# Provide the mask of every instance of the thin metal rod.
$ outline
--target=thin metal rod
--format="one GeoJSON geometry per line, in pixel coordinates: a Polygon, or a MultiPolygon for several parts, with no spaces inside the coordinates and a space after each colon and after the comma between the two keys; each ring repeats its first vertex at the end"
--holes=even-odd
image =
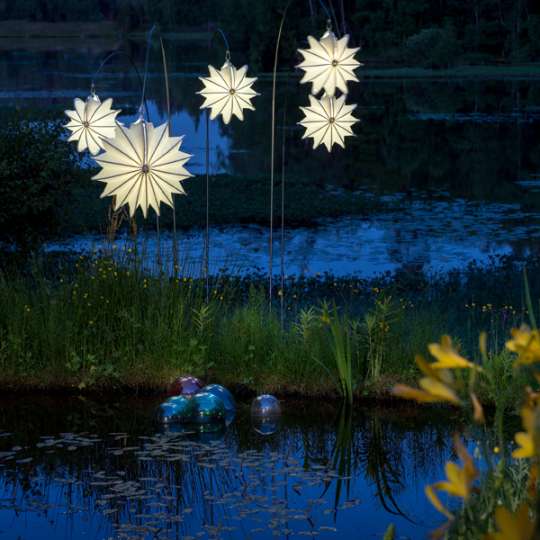
{"type": "MultiPolygon", "coordinates": [[[[170,138],[171,135],[171,107],[170,88],[168,68],[166,53],[163,39],[160,35],[160,43],[164,76],[166,100],[167,126],[167,133],[170,138]]],[[[175,199],[173,194],[172,214],[173,236],[173,276],[177,277],[179,268],[178,253],[177,225],[176,222],[176,212],[175,199]]]]}
{"type": "Polygon", "coordinates": [[[161,247],[160,223],[160,218],[159,214],[156,214],[156,229],[157,251],[157,260],[160,271],[160,275],[162,271],[161,247]]]}
{"type": "MultiPolygon", "coordinates": [[[[209,270],[210,250],[210,218],[209,214],[210,206],[210,121],[208,108],[205,111],[205,126],[206,130],[205,143],[205,168],[206,172],[205,193],[205,234],[203,260],[203,274],[205,281],[206,302],[208,303],[210,298],[210,274],[209,270]]],[[[227,60],[230,58],[230,49],[229,42],[225,33],[222,29],[218,27],[211,36],[208,41],[208,54],[210,52],[214,36],[219,33],[225,45],[226,51],[225,56],[227,60]]]]}
{"type": "Polygon", "coordinates": [[[209,217],[210,199],[210,127],[209,112],[206,108],[205,122],[206,126],[206,144],[205,161],[206,175],[205,198],[206,203],[205,222],[205,232],[204,255],[204,272],[206,292],[206,301],[209,302],[210,292],[209,268],[210,246],[210,232],[209,227],[210,221],[209,217]]]}
{"type": "Polygon", "coordinates": [[[332,16],[330,19],[332,20],[336,30],[337,35],[340,36],[341,32],[340,33],[340,28],[338,20],[332,3],[332,0],[328,0],[328,3],[332,16]]]}
{"type": "MultiPolygon", "coordinates": [[[[145,101],[145,97],[147,81],[148,76],[149,60],[150,51],[152,39],[153,34],[156,28],[156,24],[154,24],[148,33],[146,50],[145,61],[144,73],[142,89],[141,94],[141,101],[139,110],[142,112],[145,101]]],[[[148,118],[148,110],[146,110],[147,116],[148,118]]]]}
{"type": "Polygon", "coordinates": [[[230,51],[229,41],[228,40],[225,33],[221,28],[217,27],[215,32],[219,32],[223,40],[227,51],[230,51]]]}
{"type": "Polygon", "coordinates": [[[279,49],[284,25],[288,10],[293,0],[289,0],[284,10],[279,27],[276,43],[273,68],[272,91],[272,100],[271,111],[272,115],[271,128],[271,151],[270,174],[270,220],[269,243],[268,278],[268,289],[269,309],[272,309],[273,287],[273,236],[274,214],[274,190],[275,156],[276,93],[277,71],[279,55],[279,49]]]}
{"type": "Polygon", "coordinates": [[[286,131],[286,119],[287,105],[286,96],[284,104],[282,130],[282,142],[281,155],[282,159],[281,166],[281,228],[280,251],[280,317],[281,327],[283,330],[284,324],[284,312],[285,290],[285,181],[286,131]]]}

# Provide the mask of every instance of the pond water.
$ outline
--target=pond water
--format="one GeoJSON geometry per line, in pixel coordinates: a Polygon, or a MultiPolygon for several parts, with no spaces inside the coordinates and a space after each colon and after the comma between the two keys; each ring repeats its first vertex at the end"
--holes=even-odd
{"type": "MultiPolygon", "coordinates": [[[[219,539],[322,538],[381,538],[389,523],[395,523],[399,539],[423,539],[443,521],[424,496],[423,485],[443,478],[445,460],[452,458],[451,434],[461,427],[443,412],[435,415],[412,408],[379,409],[355,407],[354,415],[330,407],[313,409],[313,403],[283,403],[284,415],[274,426],[252,424],[247,405],[241,405],[235,420],[228,427],[202,433],[161,430],[152,420],[158,400],[154,398],[124,399],[105,403],[84,398],[35,398],[3,399],[0,403],[0,538],[24,540],[77,539],[183,539],[206,538],[219,539]]],[[[472,451],[476,444],[471,438],[468,445],[472,451]]]]}
{"type": "MultiPolygon", "coordinates": [[[[285,173],[288,183],[303,177],[327,189],[393,200],[392,212],[367,211],[367,215],[322,220],[309,229],[288,228],[285,233],[286,273],[371,274],[408,265],[439,271],[474,260],[484,261],[493,255],[508,254],[520,255],[537,249],[540,224],[540,79],[384,79],[366,75],[360,84],[352,84],[349,101],[359,104],[356,113],[362,122],[355,127],[356,137],[348,139],[346,150],[337,149],[330,155],[323,148],[312,151],[310,143],[301,139],[299,106],[307,103],[308,88],[299,84],[291,63],[280,67],[292,75],[280,78],[278,86],[278,188],[281,171],[280,144],[285,137],[285,173]]],[[[73,97],[88,95],[92,73],[110,49],[91,42],[84,49],[62,46],[55,50],[19,49],[14,45],[1,56],[0,67],[3,82],[0,103],[27,108],[43,107],[60,111],[71,106],[73,97]]],[[[249,178],[269,175],[271,82],[264,76],[257,83],[256,111],[247,111],[244,123],[234,120],[227,126],[218,121],[210,122],[211,174],[223,172],[249,178]]],[[[218,45],[209,53],[206,42],[169,42],[173,133],[185,135],[184,148],[193,155],[189,169],[195,173],[204,173],[206,121],[200,110],[199,76],[205,74],[208,62],[221,66],[223,54],[218,45]]],[[[268,228],[232,226],[212,229],[211,270],[227,267],[245,271],[266,266],[268,228]]],[[[112,96],[122,112],[121,121],[133,120],[140,98],[137,79],[122,56],[115,58],[95,80],[100,97],[112,96]]],[[[165,120],[164,91],[157,50],[152,51],[147,96],[151,120],[157,123],[165,120]]],[[[185,256],[200,263],[204,234],[195,229],[183,234],[181,248],[185,256]]],[[[139,66],[144,58],[144,43],[131,41],[126,46],[139,66]]],[[[61,246],[79,250],[101,239],[82,237],[61,246]]],[[[279,233],[275,236],[276,271],[279,266],[279,233]]],[[[233,51],[233,59],[238,65],[244,62],[243,53],[233,51]]],[[[165,236],[162,248],[166,255],[171,248],[165,236]]],[[[231,185],[231,198],[242,198],[231,185]]],[[[156,242],[151,235],[145,241],[156,242]]]]}

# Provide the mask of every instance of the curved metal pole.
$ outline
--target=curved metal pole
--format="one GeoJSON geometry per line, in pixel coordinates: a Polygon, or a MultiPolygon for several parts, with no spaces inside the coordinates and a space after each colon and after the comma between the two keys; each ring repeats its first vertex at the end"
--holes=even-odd
{"type": "MultiPolygon", "coordinates": [[[[274,187],[275,165],[275,144],[276,104],[276,93],[277,71],[279,56],[279,50],[284,26],[289,8],[294,0],[289,0],[284,9],[280,23],[276,43],[272,76],[272,97],[271,112],[272,116],[271,127],[271,150],[270,173],[270,219],[269,242],[268,273],[268,291],[269,309],[271,310],[272,306],[273,290],[273,237],[274,215],[274,187]]],[[[328,16],[330,13],[324,5],[323,0],[318,0],[328,16]]]]}
{"type": "Polygon", "coordinates": [[[276,88],[277,70],[279,54],[279,50],[283,29],[288,10],[294,0],[289,0],[285,7],[281,20],[277,36],[273,68],[272,91],[272,99],[271,110],[272,114],[271,131],[271,151],[270,174],[270,224],[269,239],[268,284],[268,291],[269,309],[271,310],[272,306],[273,288],[273,234],[274,212],[274,180],[275,158],[275,133],[276,101],[276,88]]]}
{"type": "MultiPolygon", "coordinates": [[[[141,92],[143,92],[143,80],[141,76],[140,72],[135,63],[132,57],[126,51],[120,50],[113,51],[104,58],[97,69],[92,76],[91,83],[91,92],[95,92],[95,83],[96,77],[100,74],[102,70],[109,61],[113,58],[117,56],[125,56],[136,75],[138,80],[141,92]]],[[[144,102],[144,106],[146,111],[148,117],[148,110],[146,102],[144,102]]]]}
{"type": "MultiPolygon", "coordinates": [[[[132,57],[126,51],[120,50],[115,50],[110,53],[103,59],[95,72],[93,73],[91,81],[91,94],[95,94],[96,85],[95,84],[95,80],[107,63],[116,56],[125,56],[138,79],[142,94],[143,90],[143,81],[139,71],[132,57]]],[[[121,209],[115,210],[115,206],[116,196],[113,196],[110,207],[109,214],[109,225],[108,238],[111,243],[113,241],[118,225],[122,221],[117,218],[121,211],[121,209]],[[115,223],[114,230],[112,223],[115,223]]],[[[136,244],[136,233],[137,227],[134,218],[127,218],[130,219],[130,226],[135,244],[136,244]]],[[[144,107],[148,117],[148,109],[146,101],[144,101],[144,107]]],[[[134,247],[134,252],[136,252],[136,245],[134,247]]]]}
{"type": "MultiPolygon", "coordinates": [[[[150,50],[152,41],[153,34],[158,28],[155,23],[148,33],[145,60],[145,67],[141,95],[141,102],[139,110],[141,115],[145,108],[148,122],[149,116],[145,98],[148,75],[150,50]]],[[[160,34],[160,43],[163,68],[163,73],[165,82],[167,114],[167,123],[168,135],[170,135],[171,117],[170,86],[168,72],[166,55],[162,36],[160,34]]],[[[157,259],[160,266],[160,271],[162,270],[161,259],[161,252],[160,217],[156,212],[157,259]]],[[[176,220],[174,200],[173,198],[173,230],[174,228],[173,240],[176,245],[176,220]]],[[[175,245],[174,250],[173,260],[176,259],[177,250],[175,245]]],[[[177,264],[175,263],[175,269],[177,264]]]]}
{"type": "MultiPolygon", "coordinates": [[[[205,185],[205,235],[203,261],[203,271],[205,282],[206,301],[208,304],[210,297],[210,280],[209,271],[210,249],[210,218],[209,214],[210,208],[210,121],[208,109],[206,109],[205,120],[205,168],[206,172],[205,185]]],[[[229,42],[225,33],[221,28],[217,27],[208,40],[208,53],[210,51],[214,37],[219,33],[224,43],[226,49],[225,56],[228,61],[230,58],[230,51],[229,42]]]]}

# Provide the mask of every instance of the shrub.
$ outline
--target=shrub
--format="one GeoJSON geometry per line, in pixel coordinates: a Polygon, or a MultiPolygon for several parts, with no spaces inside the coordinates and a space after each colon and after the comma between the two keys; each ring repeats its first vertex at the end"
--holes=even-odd
{"type": "Polygon", "coordinates": [[[0,124],[0,199],[2,203],[0,207],[0,241],[24,247],[33,244],[56,231],[59,227],[60,205],[64,203],[78,170],[77,166],[78,158],[72,146],[68,144],[62,136],[63,128],[60,120],[44,118],[34,120],[18,112],[5,114],[0,124]]]}
{"type": "Polygon", "coordinates": [[[407,62],[423,67],[432,68],[444,68],[450,66],[459,52],[459,47],[458,42],[454,34],[451,29],[431,28],[423,30],[407,39],[405,46],[405,58],[407,62]]]}

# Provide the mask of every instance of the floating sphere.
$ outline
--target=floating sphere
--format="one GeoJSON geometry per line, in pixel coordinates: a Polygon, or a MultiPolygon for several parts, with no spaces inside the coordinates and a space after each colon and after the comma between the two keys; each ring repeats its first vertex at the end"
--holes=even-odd
{"type": "Polygon", "coordinates": [[[224,404],[225,408],[227,412],[236,411],[236,406],[234,398],[230,391],[225,387],[218,384],[211,384],[202,388],[201,392],[207,392],[214,395],[222,400],[224,404]]]}
{"type": "Polygon", "coordinates": [[[193,421],[194,413],[194,405],[190,399],[184,396],[177,396],[170,398],[159,406],[157,413],[157,418],[159,422],[167,424],[174,423],[188,423],[193,421]]]}
{"type": "Polygon", "coordinates": [[[177,396],[181,395],[186,396],[190,396],[194,395],[202,389],[203,385],[201,381],[197,378],[192,376],[184,376],[178,378],[170,385],[168,395],[177,396]]]}
{"type": "Polygon", "coordinates": [[[206,392],[200,392],[193,397],[192,400],[194,404],[194,421],[200,423],[206,423],[223,422],[226,414],[224,402],[221,399],[213,394],[206,392]]]}
{"type": "Polygon", "coordinates": [[[277,398],[271,395],[264,394],[254,399],[251,406],[251,412],[252,416],[259,417],[275,417],[281,415],[281,409],[280,404],[277,398]]]}

